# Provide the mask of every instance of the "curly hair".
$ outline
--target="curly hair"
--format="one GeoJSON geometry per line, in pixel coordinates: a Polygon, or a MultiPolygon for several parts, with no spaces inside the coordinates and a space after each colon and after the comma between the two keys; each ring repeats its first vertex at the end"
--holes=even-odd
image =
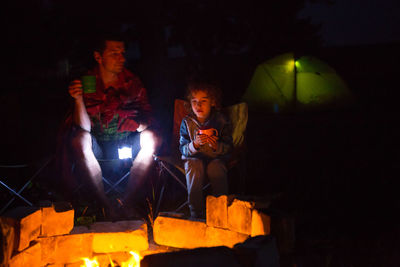
{"type": "Polygon", "coordinates": [[[221,91],[219,87],[212,83],[208,82],[199,82],[195,81],[197,82],[189,82],[187,88],[186,94],[186,98],[188,102],[186,103],[186,107],[191,113],[192,111],[191,106],[191,102],[193,93],[200,91],[207,93],[207,94],[210,99],[210,100],[214,102],[214,104],[213,108],[217,110],[221,110],[221,91]]]}

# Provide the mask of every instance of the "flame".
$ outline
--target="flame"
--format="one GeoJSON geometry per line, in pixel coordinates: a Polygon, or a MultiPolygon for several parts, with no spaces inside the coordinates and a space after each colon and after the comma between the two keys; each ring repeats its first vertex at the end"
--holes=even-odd
{"type": "Polygon", "coordinates": [[[83,262],[84,260],[84,265],[81,265],[81,267],[100,267],[99,263],[98,262],[96,257],[95,257],[91,260],[88,258],[82,258],[83,262]]]}
{"type": "MultiPolygon", "coordinates": [[[[140,261],[142,258],[139,253],[131,251],[129,252],[132,256],[126,261],[121,263],[121,267],[140,267],[140,261]]],[[[80,266],[82,267],[100,267],[99,262],[98,262],[96,257],[92,258],[94,259],[84,258],[81,259],[84,261],[84,264],[80,266]]],[[[109,256],[110,260],[111,266],[114,266],[113,262],[109,256]]]]}
{"type": "Polygon", "coordinates": [[[122,263],[121,267],[140,267],[140,262],[141,258],[139,254],[135,252],[132,251],[128,252],[132,255],[130,259],[127,261],[122,263]]]}

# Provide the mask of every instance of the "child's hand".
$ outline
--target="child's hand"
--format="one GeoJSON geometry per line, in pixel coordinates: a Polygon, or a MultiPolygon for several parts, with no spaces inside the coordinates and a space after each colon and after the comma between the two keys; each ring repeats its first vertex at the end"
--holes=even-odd
{"type": "Polygon", "coordinates": [[[208,140],[208,142],[210,146],[213,150],[217,150],[218,146],[218,142],[217,142],[219,138],[217,137],[219,136],[216,136],[212,135],[214,136],[209,136],[207,142],[208,140]]]}
{"type": "Polygon", "coordinates": [[[197,134],[197,135],[194,141],[193,141],[194,143],[194,147],[197,149],[201,146],[207,143],[208,136],[203,134],[197,134]]]}

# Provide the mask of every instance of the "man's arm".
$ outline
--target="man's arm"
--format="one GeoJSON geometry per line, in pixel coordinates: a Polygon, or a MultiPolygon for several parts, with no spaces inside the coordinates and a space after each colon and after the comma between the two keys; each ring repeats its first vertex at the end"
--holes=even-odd
{"type": "Polygon", "coordinates": [[[141,123],[137,129],[138,132],[141,132],[148,128],[148,125],[144,123],[141,123]]]}
{"type": "Polygon", "coordinates": [[[137,130],[138,131],[140,132],[146,129],[150,126],[152,118],[151,111],[152,110],[150,104],[148,100],[146,88],[142,87],[138,96],[141,104],[142,120],[139,121],[139,126],[137,130]]]}
{"type": "Polygon", "coordinates": [[[69,93],[74,99],[75,100],[73,114],[73,122],[77,125],[81,127],[83,129],[89,132],[91,131],[91,122],[84,103],[83,98],[83,93],[82,84],[80,80],[75,80],[70,83],[69,88],[69,93]]]}

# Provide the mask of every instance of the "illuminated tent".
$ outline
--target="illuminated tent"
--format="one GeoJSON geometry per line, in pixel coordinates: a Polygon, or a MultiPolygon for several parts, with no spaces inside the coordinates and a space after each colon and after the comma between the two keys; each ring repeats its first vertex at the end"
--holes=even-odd
{"type": "Polygon", "coordinates": [[[352,96],[347,86],[334,69],[315,57],[305,56],[295,60],[292,53],[288,53],[273,58],[257,66],[249,85],[242,99],[247,102],[250,108],[266,110],[273,112],[311,110],[329,108],[336,108],[346,106],[350,101],[352,96]]]}

